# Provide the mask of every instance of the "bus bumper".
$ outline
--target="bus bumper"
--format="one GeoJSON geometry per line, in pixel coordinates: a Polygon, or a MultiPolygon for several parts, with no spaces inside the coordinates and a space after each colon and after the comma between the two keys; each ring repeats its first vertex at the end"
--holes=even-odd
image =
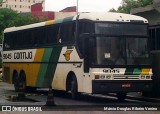
{"type": "Polygon", "coordinates": [[[111,80],[113,81],[105,80],[93,80],[92,83],[92,93],[102,93],[117,92],[115,93],[120,92],[148,92],[152,90],[152,80],[145,81],[137,80],[138,81],[134,80],[135,81],[131,80],[113,80],[115,81],[111,80]]]}

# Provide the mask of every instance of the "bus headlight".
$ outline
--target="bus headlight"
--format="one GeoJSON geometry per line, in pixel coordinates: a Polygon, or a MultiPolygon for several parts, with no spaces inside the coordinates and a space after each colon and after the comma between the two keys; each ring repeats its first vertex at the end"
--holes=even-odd
{"type": "Polygon", "coordinates": [[[141,79],[145,79],[145,76],[141,76],[141,79]]]}
{"type": "Polygon", "coordinates": [[[101,77],[99,75],[95,75],[95,79],[99,79],[101,77]]]}
{"type": "Polygon", "coordinates": [[[111,75],[95,75],[95,79],[99,79],[106,80],[104,79],[109,80],[112,78],[111,75]]]}
{"type": "Polygon", "coordinates": [[[106,76],[106,79],[111,79],[111,76],[106,76]]]}
{"type": "Polygon", "coordinates": [[[101,79],[105,79],[105,75],[101,75],[100,78],[101,79]]]}
{"type": "Polygon", "coordinates": [[[150,76],[146,76],[146,79],[151,79],[151,77],[150,76]]]}

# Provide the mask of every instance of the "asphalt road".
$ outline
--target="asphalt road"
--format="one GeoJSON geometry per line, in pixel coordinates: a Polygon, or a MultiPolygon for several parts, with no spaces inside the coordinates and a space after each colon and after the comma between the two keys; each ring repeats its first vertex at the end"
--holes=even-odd
{"type": "MultiPolygon", "coordinates": [[[[119,108],[120,112],[120,113],[117,114],[130,114],[129,111],[133,111],[132,109],[136,110],[136,114],[145,114],[146,110],[145,108],[150,108],[150,110],[146,113],[151,114],[159,114],[160,112],[156,111],[156,108],[159,109],[160,103],[160,99],[156,98],[150,98],[144,97],[139,93],[129,93],[126,100],[122,102],[118,101],[114,94],[98,95],[99,94],[93,95],[84,95],[86,94],[81,95],[79,99],[77,100],[73,100],[70,98],[70,94],[65,94],[64,92],[54,91],[54,102],[57,106],[45,106],[47,100],[48,90],[49,89],[39,89],[35,92],[29,93],[25,93],[25,99],[21,100],[14,100],[13,98],[18,95],[18,93],[14,91],[13,85],[2,82],[0,82],[0,105],[15,106],[38,106],[42,107],[43,112],[44,111],[70,111],[98,111],[98,113],[101,113],[101,111],[113,111],[113,112],[113,114],[115,114],[114,111],[119,112],[117,109],[119,108]]],[[[53,100],[52,98],[51,101],[53,100]]],[[[8,111],[7,114],[9,113],[8,111]]],[[[16,112],[11,112],[14,113],[16,112]]]]}

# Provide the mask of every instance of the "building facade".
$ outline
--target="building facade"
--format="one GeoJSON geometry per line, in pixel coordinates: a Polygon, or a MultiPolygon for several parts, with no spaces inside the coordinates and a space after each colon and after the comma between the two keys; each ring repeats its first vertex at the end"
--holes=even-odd
{"type": "Polygon", "coordinates": [[[59,19],[67,17],[76,15],[76,7],[75,6],[71,7],[68,7],[58,12],[44,11],[43,9],[45,8],[42,6],[45,6],[41,3],[37,3],[31,6],[31,12],[33,17],[36,18],[43,20],[50,20],[59,19]]]}
{"type": "Polygon", "coordinates": [[[31,6],[31,12],[33,17],[38,19],[45,20],[43,21],[47,20],[51,20],[55,19],[55,14],[54,13],[56,12],[47,11],[43,11],[43,4],[41,3],[37,3],[31,6]]]}
{"type": "Polygon", "coordinates": [[[151,5],[146,6],[144,7],[136,8],[132,9],[130,13],[136,15],[141,16],[147,19],[148,19],[150,25],[159,25],[160,23],[160,0],[153,0],[153,4],[151,5]]]}
{"type": "Polygon", "coordinates": [[[18,13],[31,12],[31,6],[34,4],[38,3],[42,3],[44,1],[42,0],[3,0],[4,3],[0,6],[0,8],[9,8],[18,12],[18,13]]]}

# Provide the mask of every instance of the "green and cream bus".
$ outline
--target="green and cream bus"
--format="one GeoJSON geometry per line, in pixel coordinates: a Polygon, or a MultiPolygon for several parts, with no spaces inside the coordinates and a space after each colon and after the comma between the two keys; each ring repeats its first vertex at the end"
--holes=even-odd
{"type": "Polygon", "coordinates": [[[16,91],[19,87],[19,83],[23,83],[23,87],[27,90],[52,86],[52,89],[58,90],[62,90],[67,92],[71,92],[71,96],[74,98],[78,97],[79,93],[97,94],[116,93],[119,99],[125,99],[127,92],[136,92],[149,91],[152,86],[152,73],[151,64],[149,59],[148,32],[148,21],[141,17],[127,14],[115,13],[111,13],[82,13],[75,16],[57,20],[53,20],[29,25],[17,27],[8,28],[4,30],[3,53],[3,78],[5,82],[13,83],[16,91]]]}

